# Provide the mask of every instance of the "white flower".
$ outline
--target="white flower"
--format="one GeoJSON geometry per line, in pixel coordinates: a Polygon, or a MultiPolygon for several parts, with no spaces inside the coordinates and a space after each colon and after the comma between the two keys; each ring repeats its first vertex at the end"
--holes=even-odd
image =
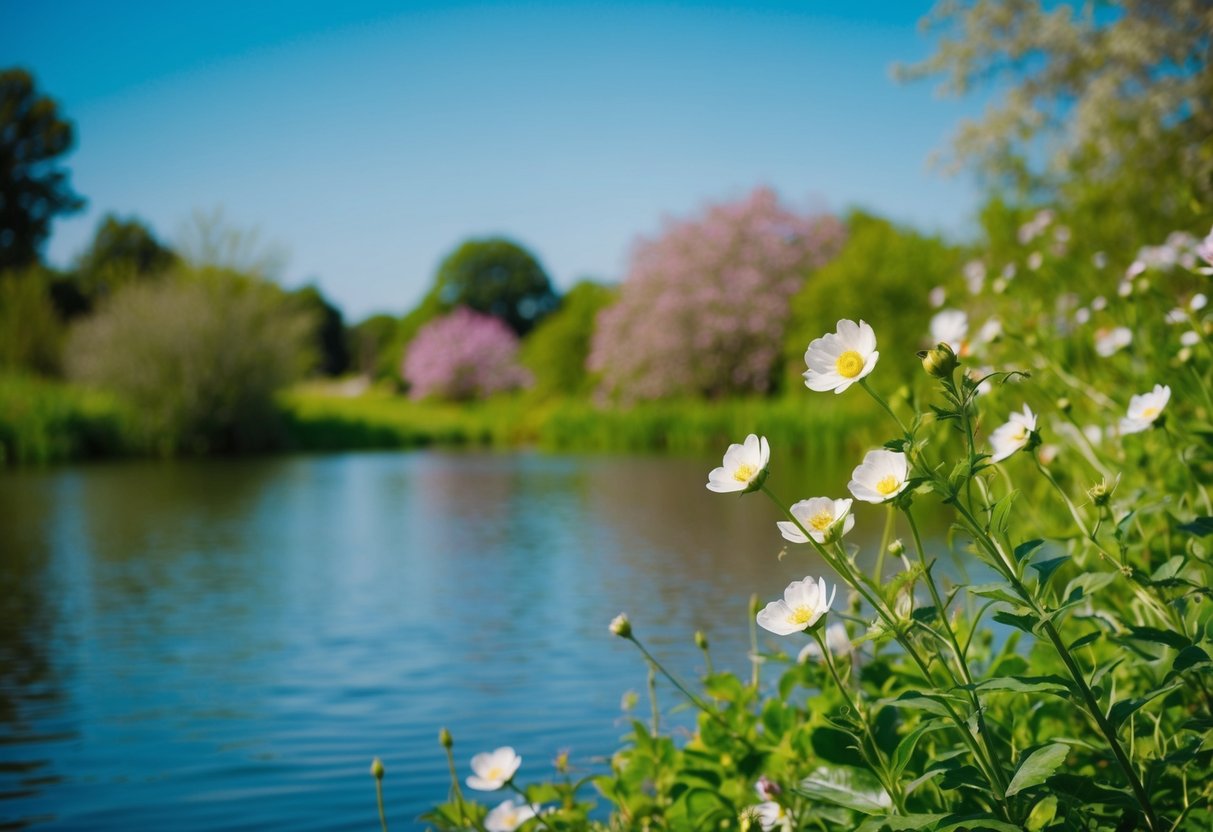
{"type": "Polygon", "coordinates": [[[1189,308],[1195,311],[1199,311],[1205,308],[1208,302],[1207,296],[1202,293],[1198,293],[1192,297],[1189,303],[1189,308]]]}
{"type": "Polygon", "coordinates": [[[765,479],[770,457],[769,445],[765,437],[749,434],[742,444],[731,444],[724,455],[722,466],[710,471],[707,489],[720,493],[753,491],[760,487],[765,479]]]}
{"type": "Polygon", "coordinates": [[[1200,334],[1194,330],[1189,330],[1180,335],[1180,343],[1184,346],[1192,347],[1197,345],[1200,341],[1200,334]]]}
{"type": "Polygon", "coordinates": [[[1091,308],[1095,311],[1101,311],[1105,309],[1108,303],[1106,298],[1101,295],[1094,298],[1091,303],[1091,308]]]}
{"type": "Polygon", "coordinates": [[[995,316],[987,319],[979,330],[976,337],[976,341],[981,344],[989,343],[1000,337],[1002,333],[1002,327],[1001,320],[995,316]]]}
{"type": "Polygon", "coordinates": [[[1103,429],[1098,425],[1090,424],[1082,427],[1082,433],[1090,444],[1095,445],[1101,443],[1103,436],[1103,429]]]}
{"type": "Polygon", "coordinates": [[[876,365],[879,355],[876,349],[876,339],[872,328],[862,320],[857,323],[844,319],[837,322],[835,333],[829,333],[811,342],[805,354],[805,361],[808,368],[803,375],[808,388],[815,391],[833,391],[839,394],[870,373],[876,365]]]}
{"type": "Polygon", "coordinates": [[[930,321],[930,331],[933,344],[946,343],[959,357],[967,351],[967,346],[965,342],[968,334],[968,319],[966,313],[960,310],[946,309],[935,314],[930,321]]]}
{"type": "MultiPolygon", "coordinates": [[[[845,626],[840,622],[833,622],[826,627],[825,636],[826,645],[834,656],[841,657],[849,655],[852,650],[852,644],[845,626]]],[[[802,664],[811,659],[816,660],[822,658],[821,648],[816,641],[812,641],[799,652],[797,661],[802,664]]]]}
{"type": "Polygon", "coordinates": [[[771,832],[778,829],[782,832],[790,832],[792,828],[792,820],[783,807],[772,801],[767,801],[751,808],[756,815],[763,832],[771,832]]]}
{"type": "Polygon", "coordinates": [[[803,580],[790,583],[785,590],[783,600],[770,602],[756,616],[757,623],[765,629],[778,635],[787,635],[802,631],[816,624],[819,619],[829,611],[837,589],[836,585],[827,600],[825,580],[819,577],[815,583],[811,577],[807,577],[803,580]]]}
{"type": "Polygon", "coordinates": [[[1171,393],[1170,386],[1156,384],[1151,392],[1132,396],[1128,408],[1126,417],[1120,420],[1120,434],[1127,434],[1141,432],[1150,428],[1157,419],[1169,401],[1171,393]]]}
{"type": "Polygon", "coordinates": [[[929,303],[932,308],[938,308],[942,306],[946,299],[946,292],[943,286],[936,286],[930,290],[928,297],[929,303]]]}
{"type": "Polygon", "coordinates": [[[870,503],[883,503],[895,497],[905,489],[907,482],[908,466],[905,454],[883,449],[868,451],[861,464],[854,469],[847,488],[855,498],[870,503]]]}
{"type": "Polygon", "coordinates": [[[965,264],[963,270],[968,290],[972,294],[979,294],[982,290],[986,276],[986,266],[979,260],[973,260],[965,264]]]}
{"type": "Polygon", "coordinates": [[[1105,268],[1107,264],[1107,256],[1105,252],[1101,251],[1097,251],[1092,256],[1092,263],[1096,269],[1100,269],[1101,270],[1105,268]]]}
{"type": "Polygon", "coordinates": [[[537,812],[535,808],[529,805],[516,803],[511,800],[506,800],[489,812],[484,821],[485,829],[489,832],[513,832],[525,822],[536,816],[537,812]]]}
{"type": "MultiPolygon", "coordinates": [[[[832,539],[832,532],[839,521],[843,521],[838,537],[844,535],[854,527],[854,516],[850,514],[852,500],[848,499],[835,500],[825,497],[817,497],[795,503],[790,507],[790,511],[816,542],[825,543],[832,539]]],[[[808,539],[792,521],[778,521],[777,526],[785,540],[795,543],[807,543],[808,539]]]]}
{"type": "Polygon", "coordinates": [[[610,632],[615,635],[624,638],[630,637],[632,632],[630,621],[626,613],[621,612],[610,622],[609,627],[610,632]]]}
{"type": "Polygon", "coordinates": [[[516,754],[513,748],[508,746],[499,748],[492,752],[478,754],[472,758],[471,764],[474,774],[466,779],[468,786],[473,789],[485,791],[494,791],[501,788],[512,779],[521,763],[521,757],[516,754]]]}
{"type": "Polygon", "coordinates": [[[1011,413],[1008,422],[995,429],[989,438],[994,452],[991,458],[991,462],[998,462],[1010,456],[1027,445],[1032,433],[1036,430],[1037,418],[1027,405],[1024,405],[1022,413],[1011,413]]]}
{"type": "Polygon", "coordinates": [[[1077,325],[1084,325],[1090,321],[1091,313],[1089,309],[1085,307],[1080,307],[1075,313],[1074,318],[1077,325]]]}
{"type": "Polygon", "coordinates": [[[1102,357],[1109,357],[1130,344],[1133,338],[1132,332],[1126,327],[1117,327],[1110,330],[1102,328],[1095,333],[1095,351],[1102,357]]]}
{"type": "Polygon", "coordinates": [[[1030,254],[1027,260],[1028,267],[1033,271],[1039,270],[1043,263],[1043,256],[1039,250],[1030,254]]]}
{"type": "Polygon", "coordinates": [[[1187,321],[1187,314],[1184,309],[1177,307],[1168,311],[1163,320],[1170,325],[1177,325],[1187,321]]]}

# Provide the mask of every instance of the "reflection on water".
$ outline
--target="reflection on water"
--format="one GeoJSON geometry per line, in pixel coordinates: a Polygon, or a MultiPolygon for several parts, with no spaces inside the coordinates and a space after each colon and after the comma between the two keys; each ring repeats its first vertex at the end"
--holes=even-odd
{"type": "MultiPolygon", "coordinates": [[[[747,647],[746,603],[751,591],[769,599],[816,567],[801,550],[781,561],[774,509],[762,498],[713,495],[703,487],[711,460],[422,452],[169,464],[142,463],[0,473],[0,826],[87,829],[368,829],[377,822],[368,762],[377,754],[387,763],[386,798],[395,829],[412,829],[418,813],[446,796],[445,764],[435,736],[440,725],[451,727],[461,765],[477,751],[512,743],[524,757],[522,777],[549,775],[554,755],[566,748],[583,768],[593,768],[618,745],[621,693],[644,686],[645,668],[627,644],[608,636],[606,622],[627,609],[640,633],[682,673],[695,674],[699,661],[690,634],[705,630],[720,666],[743,669],[747,647]]],[[[844,490],[846,473],[816,470],[808,478],[777,471],[772,482],[791,499],[844,490]]],[[[878,537],[882,514],[861,515],[854,539],[878,537]]]]}

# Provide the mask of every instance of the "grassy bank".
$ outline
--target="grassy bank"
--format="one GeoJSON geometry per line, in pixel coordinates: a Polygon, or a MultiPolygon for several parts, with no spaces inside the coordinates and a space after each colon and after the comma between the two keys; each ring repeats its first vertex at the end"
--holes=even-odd
{"type": "MultiPolygon", "coordinates": [[[[319,451],[436,446],[537,447],[553,451],[715,453],[753,431],[763,434],[784,451],[808,458],[866,447],[879,423],[854,400],[812,401],[800,396],[708,402],[691,400],[643,404],[627,408],[605,408],[581,399],[536,400],[520,395],[461,405],[438,402],[417,402],[374,389],[353,397],[340,395],[330,385],[303,385],[280,396],[282,431],[280,450],[319,451]]],[[[47,379],[0,375],[0,465],[47,463],[90,458],[147,454],[128,407],[115,397],[47,379]]]]}
{"type": "Polygon", "coordinates": [[[105,394],[83,390],[57,381],[18,375],[0,375],[0,464],[38,464],[92,457],[124,455],[137,450],[129,411],[115,398],[105,394]]]}
{"type": "Polygon", "coordinates": [[[292,446],[304,450],[411,447],[429,445],[535,446],[550,450],[579,451],[665,451],[679,453],[714,453],[751,432],[759,432],[786,451],[813,457],[819,450],[860,449],[871,439],[875,421],[870,412],[845,401],[811,402],[802,397],[727,400],[718,402],[682,401],[651,403],[625,408],[606,408],[578,399],[537,401],[518,396],[462,406],[414,401],[373,391],[356,397],[337,397],[321,388],[302,387],[281,398],[292,446]]]}

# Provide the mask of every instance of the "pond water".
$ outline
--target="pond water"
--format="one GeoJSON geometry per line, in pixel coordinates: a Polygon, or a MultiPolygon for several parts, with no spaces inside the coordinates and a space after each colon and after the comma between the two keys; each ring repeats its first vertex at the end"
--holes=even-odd
{"type": "MultiPolygon", "coordinates": [[[[565,749],[578,770],[600,770],[628,727],[619,702],[628,689],[642,694],[637,717],[647,718],[645,665],[631,645],[607,633],[609,619],[627,609],[639,636],[676,671],[692,677],[702,668],[691,634],[706,631],[718,668],[747,669],[747,597],[777,598],[788,581],[819,570],[801,548],[782,560],[774,507],[760,496],[715,495],[703,488],[713,460],[426,451],[177,463],[127,463],[0,473],[0,827],[106,830],[373,829],[378,823],[369,763],[376,754],[386,762],[385,797],[393,830],[421,829],[416,816],[448,794],[446,760],[436,738],[442,725],[452,730],[461,779],[473,754],[510,743],[523,755],[520,783],[552,774],[552,758],[565,749]]],[[[844,492],[848,472],[818,469],[809,477],[776,470],[771,482],[789,498],[844,492]]],[[[849,541],[878,538],[883,514],[866,506],[849,541]]],[[[663,708],[679,704],[671,687],[660,686],[663,708]]]]}

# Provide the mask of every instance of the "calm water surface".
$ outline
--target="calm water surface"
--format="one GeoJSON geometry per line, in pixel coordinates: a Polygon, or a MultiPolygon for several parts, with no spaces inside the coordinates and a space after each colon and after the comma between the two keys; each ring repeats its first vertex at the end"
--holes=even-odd
{"type": "MultiPolygon", "coordinates": [[[[780,562],[774,509],[763,498],[714,495],[703,488],[712,460],[420,452],[187,463],[136,463],[0,473],[0,827],[106,830],[372,829],[378,826],[369,762],[377,754],[387,764],[386,796],[392,829],[421,829],[415,817],[447,796],[448,778],[436,731],[450,727],[462,778],[473,753],[511,743],[524,758],[519,781],[551,775],[551,760],[563,749],[581,770],[599,770],[628,728],[619,707],[622,693],[645,690],[646,670],[633,647],[608,635],[607,621],[627,609],[640,636],[677,671],[694,675],[702,663],[690,637],[696,628],[709,634],[718,667],[746,668],[748,596],[777,597],[787,582],[817,569],[800,550],[780,562]]],[[[844,491],[846,472],[818,472],[772,480],[789,498],[844,491]]],[[[879,531],[881,514],[861,514],[854,540],[879,531]]],[[[667,709],[678,703],[668,686],[661,691],[667,709]]]]}

